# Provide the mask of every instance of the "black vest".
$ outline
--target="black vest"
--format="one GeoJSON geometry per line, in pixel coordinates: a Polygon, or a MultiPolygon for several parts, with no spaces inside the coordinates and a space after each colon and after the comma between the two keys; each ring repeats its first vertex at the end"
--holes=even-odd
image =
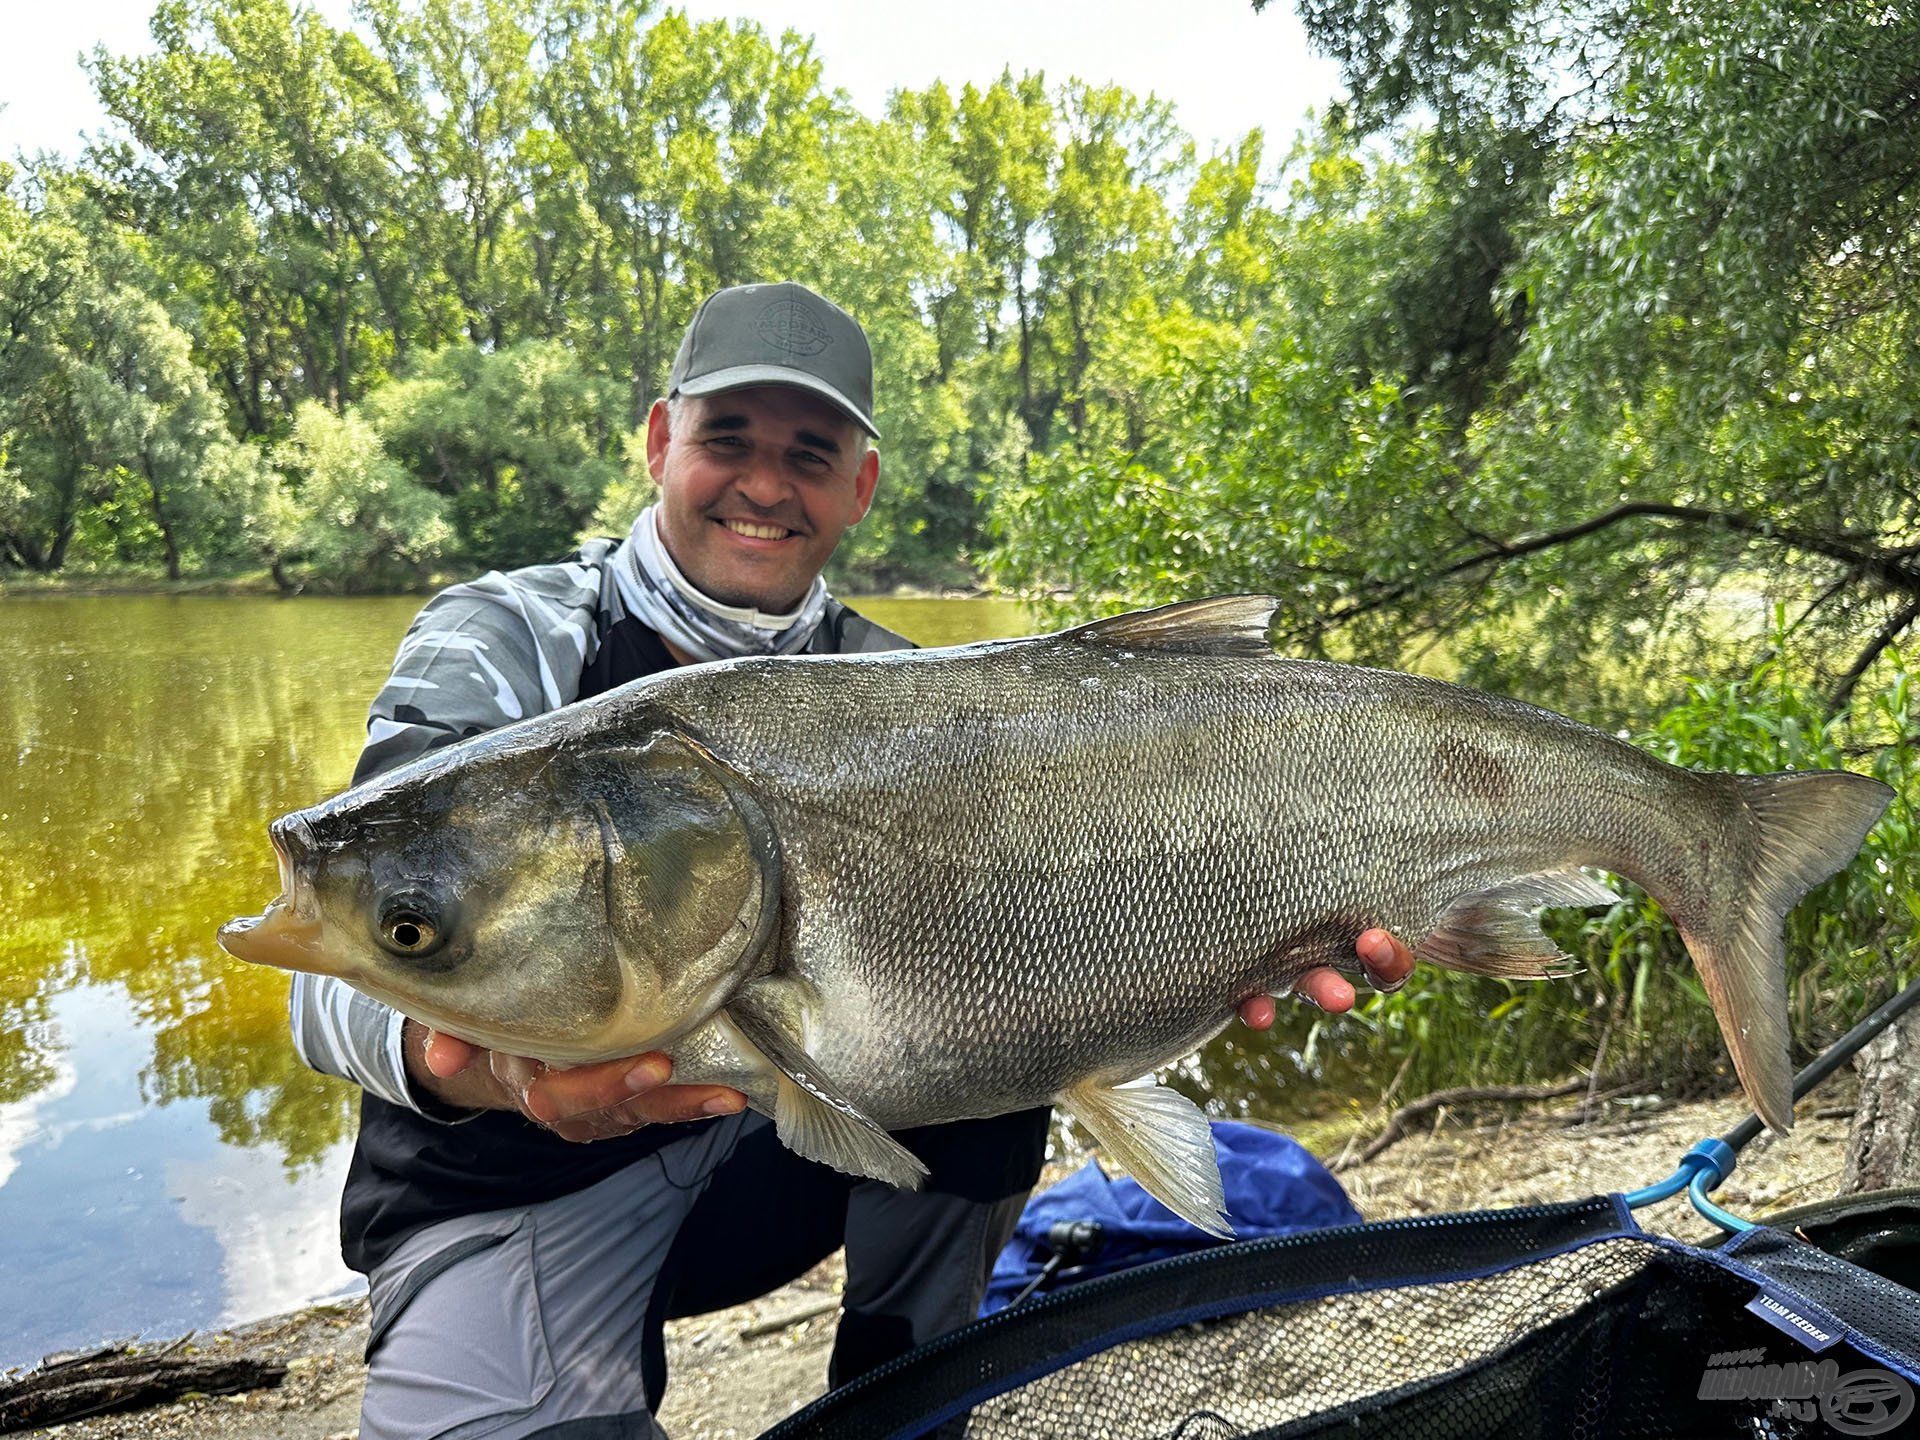
{"type": "MultiPolygon", "coordinates": [[[[352,1269],[370,1273],[414,1230],[453,1216],[532,1204],[586,1189],[685,1133],[678,1125],[651,1125],[618,1139],[582,1144],[568,1142],[512,1111],[489,1111],[451,1125],[362,1092],[359,1133],[344,1188],[341,1213],[343,1257],[352,1269]]],[[[656,634],[630,616],[604,628],[594,658],[583,668],[579,699],[585,699],[677,664],[656,634]]],[[[831,600],[812,649],[832,652],[867,647],[857,627],[879,628],[831,600]]]]}

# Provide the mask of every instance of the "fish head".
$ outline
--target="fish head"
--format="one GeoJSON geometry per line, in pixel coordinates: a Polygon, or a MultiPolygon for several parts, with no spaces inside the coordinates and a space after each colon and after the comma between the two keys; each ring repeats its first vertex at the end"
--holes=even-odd
{"type": "Polygon", "coordinates": [[[760,811],[727,770],[701,749],[664,732],[639,745],[552,746],[500,733],[450,748],[270,825],[283,890],[261,915],[231,922],[219,933],[222,946],[243,960],[335,976],[425,1024],[491,1049],[571,1063],[657,1049],[711,1016],[764,950],[778,912],[772,839],[760,811]]]}

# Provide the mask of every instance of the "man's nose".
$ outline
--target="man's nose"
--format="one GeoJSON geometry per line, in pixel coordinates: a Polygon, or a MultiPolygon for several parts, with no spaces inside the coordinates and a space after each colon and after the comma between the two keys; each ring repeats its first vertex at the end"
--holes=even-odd
{"type": "Polygon", "coordinates": [[[763,508],[771,509],[789,498],[792,489],[781,458],[762,450],[756,452],[748,461],[737,482],[737,488],[744,498],[763,508]]]}

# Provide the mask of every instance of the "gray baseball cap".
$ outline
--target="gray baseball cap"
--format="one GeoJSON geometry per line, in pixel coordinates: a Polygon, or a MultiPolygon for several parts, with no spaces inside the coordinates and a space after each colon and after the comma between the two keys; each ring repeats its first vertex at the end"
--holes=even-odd
{"type": "Polygon", "coordinates": [[[871,418],[873,389],[871,350],[861,325],[836,305],[796,282],[736,286],[716,292],[701,305],[686,331],[669,376],[667,395],[703,396],[763,385],[787,386],[814,392],[833,404],[873,438],[879,434],[871,418]]]}

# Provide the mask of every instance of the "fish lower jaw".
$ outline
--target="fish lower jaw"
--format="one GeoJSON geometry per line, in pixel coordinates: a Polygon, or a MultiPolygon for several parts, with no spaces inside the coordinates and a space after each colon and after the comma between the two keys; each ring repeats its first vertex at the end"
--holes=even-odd
{"type": "Polygon", "coordinates": [[[388,1006],[412,1021],[476,1047],[567,1068],[644,1053],[644,1049],[609,1048],[610,1037],[600,1034],[531,1039],[524,1031],[513,1032],[420,1002],[419,997],[400,994],[360,975],[344,974],[339,977],[370,998],[388,1006]]]}
{"type": "Polygon", "coordinates": [[[423,1024],[476,1046],[503,1054],[518,1056],[563,1069],[633,1057],[666,1049],[703,1021],[697,1021],[650,1034],[638,1034],[617,1020],[599,1031],[548,1038],[531,1038],[523,1031],[509,1031],[449,1014],[434,1016],[421,1012],[425,1007],[375,995],[423,1024]]]}
{"type": "Polygon", "coordinates": [[[572,1068],[635,1056],[660,1047],[649,1045],[616,1044],[610,1047],[577,1040],[531,1041],[523,1034],[509,1034],[449,1018],[435,1019],[424,1016],[414,1016],[420,1023],[480,1048],[537,1061],[555,1068],[572,1068]]]}

